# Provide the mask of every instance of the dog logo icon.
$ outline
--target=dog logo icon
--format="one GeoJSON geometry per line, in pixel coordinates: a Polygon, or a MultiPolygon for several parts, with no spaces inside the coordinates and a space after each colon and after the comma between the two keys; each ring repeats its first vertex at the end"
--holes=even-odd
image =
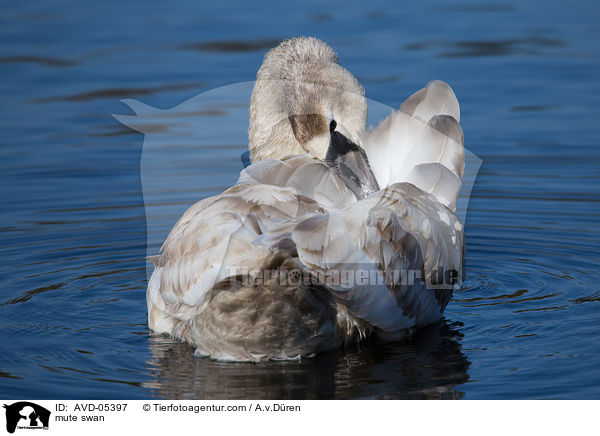
{"type": "Polygon", "coordinates": [[[6,428],[9,433],[14,433],[16,428],[23,429],[48,429],[51,412],[45,408],[34,403],[22,401],[23,402],[17,402],[10,405],[2,405],[6,410],[6,428]]]}

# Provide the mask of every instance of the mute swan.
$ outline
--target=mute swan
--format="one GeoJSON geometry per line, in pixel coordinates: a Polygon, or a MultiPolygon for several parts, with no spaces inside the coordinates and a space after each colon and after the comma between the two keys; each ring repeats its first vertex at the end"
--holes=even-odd
{"type": "Polygon", "coordinates": [[[252,164],[241,172],[238,183],[220,195],[199,201],[188,209],[171,230],[159,254],[152,259],[155,266],[147,291],[149,327],[156,333],[165,333],[195,345],[197,354],[227,361],[257,361],[307,357],[375,334],[384,338],[400,338],[415,328],[439,321],[462,272],[463,250],[462,224],[453,212],[464,170],[463,134],[459,124],[459,105],[449,85],[435,80],[409,98],[374,129],[366,130],[367,106],[363,88],[349,72],[339,65],[335,52],[322,41],[312,38],[293,38],[268,52],[257,75],[250,108],[249,147],[252,164]]]}

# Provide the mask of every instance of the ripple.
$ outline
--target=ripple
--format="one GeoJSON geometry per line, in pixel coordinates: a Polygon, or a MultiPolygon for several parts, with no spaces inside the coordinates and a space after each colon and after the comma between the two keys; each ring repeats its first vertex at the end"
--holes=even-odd
{"type": "Polygon", "coordinates": [[[494,300],[507,300],[505,301],[498,301],[475,304],[469,304],[464,307],[478,307],[499,305],[508,304],[517,304],[534,301],[542,300],[559,296],[563,294],[562,292],[556,292],[548,294],[529,297],[528,298],[514,299],[516,295],[517,296],[523,295],[524,293],[529,292],[526,290],[520,290],[512,294],[489,297],[488,298],[480,297],[469,299],[456,299],[456,301],[461,302],[485,301],[494,300]]]}
{"type": "Polygon", "coordinates": [[[561,108],[561,106],[559,105],[523,105],[521,106],[514,106],[510,108],[510,112],[536,112],[549,110],[561,108]]]}
{"type": "Polygon", "coordinates": [[[334,17],[333,15],[329,13],[324,12],[322,13],[317,13],[309,15],[309,20],[313,22],[326,22],[333,21],[334,17]]]}
{"type": "Polygon", "coordinates": [[[83,102],[92,100],[110,98],[117,99],[135,96],[149,95],[158,93],[182,90],[194,88],[200,88],[205,85],[201,83],[181,83],[179,84],[173,84],[150,87],[136,87],[110,88],[93,91],[83,92],[69,95],[39,98],[34,100],[35,103],[40,103],[59,102],[63,101],[70,102],[83,102]]]}
{"type": "Polygon", "coordinates": [[[403,48],[410,51],[421,50],[438,47],[442,50],[438,52],[437,56],[443,58],[472,57],[518,55],[533,55],[542,54],[542,50],[549,49],[565,48],[571,46],[568,42],[560,39],[541,37],[527,37],[525,38],[511,38],[495,40],[484,40],[480,41],[474,40],[449,42],[441,41],[418,42],[405,44],[403,48]]]}
{"type": "Polygon", "coordinates": [[[189,50],[200,51],[223,53],[234,53],[260,51],[269,49],[274,47],[281,42],[282,38],[275,39],[271,38],[270,39],[252,40],[228,40],[192,43],[187,43],[179,45],[178,48],[189,50]]]}
{"type": "Polygon", "coordinates": [[[27,291],[22,295],[16,298],[11,299],[5,302],[0,304],[0,306],[10,305],[29,301],[32,298],[36,295],[49,291],[56,290],[61,288],[66,285],[66,281],[62,283],[59,283],[47,286],[40,287],[32,290],[27,291]]]}
{"type": "Polygon", "coordinates": [[[150,341],[153,356],[147,364],[152,370],[152,377],[142,385],[159,398],[190,399],[233,399],[237,398],[292,399],[331,399],[364,398],[393,399],[451,399],[462,398],[463,394],[457,386],[469,380],[467,373],[470,363],[461,351],[459,341],[462,336],[457,330],[462,324],[442,322],[421,330],[413,337],[404,341],[382,344],[372,341],[350,347],[345,351],[337,350],[299,361],[250,363],[226,363],[193,356],[194,347],[162,336],[153,336],[150,341]]]}
{"type": "Polygon", "coordinates": [[[8,56],[0,57],[0,64],[5,63],[27,63],[40,64],[45,66],[58,67],[68,67],[78,65],[78,62],[71,60],[41,56],[26,55],[21,55],[19,56],[8,56]]]}
{"type": "Polygon", "coordinates": [[[569,301],[573,303],[578,304],[590,302],[600,302],[600,290],[590,295],[577,298],[570,300],[569,301]]]}
{"type": "Polygon", "coordinates": [[[493,3],[485,4],[464,4],[442,5],[435,6],[430,8],[430,10],[443,12],[478,13],[483,13],[514,12],[518,9],[513,4],[505,3],[493,3]]]}

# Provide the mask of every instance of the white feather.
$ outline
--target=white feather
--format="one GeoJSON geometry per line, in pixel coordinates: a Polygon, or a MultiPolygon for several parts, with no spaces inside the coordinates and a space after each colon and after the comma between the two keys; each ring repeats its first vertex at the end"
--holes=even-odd
{"type": "Polygon", "coordinates": [[[415,93],[404,102],[398,111],[392,113],[375,128],[367,131],[363,137],[363,145],[374,173],[381,187],[401,182],[409,182],[435,196],[444,204],[454,210],[461,184],[464,168],[464,158],[463,133],[458,123],[460,119],[459,104],[452,90],[446,83],[439,81],[432,81],[423,89],[415,93]],[[437,164],[446,169],[440,168],[434,172],[433,166],[425,166],[415,171],[417,167],[426,164],[437,164]],[[445,169],[454,174],[456,179],[448,178],[445,169]],[[433,185],[430,176],[434,176],[439,183],[433,185]]]}
{"type": "MultiPolygon", "coordinates": [[[[242,171],[237,184],[220,195],[193,204],[174,226],[162,247],[162,254],[152,259],[156,266],[147,290],[149,326],[156,332],[166,333],[196,345],[198,354],[224,360],[292,359],[310,355],[351,340],[356,329],[361,339],[373,327],[385,337],[401,337],[407,329],[426,325],[441,318],[447,297],[412,281],[408,274],[423,272],[428,283],[437,269],[456,271],[461,280],[463,242],[462,225],[453,212],[464,172],[464,150],[458,103],[449,85],[435,80],[406,100],[399,109],[362,136],[362,142],[381,190],[359,200],[327,165],[314,157],[324,158],[328,141],[311,141],[301,144],[287,121],[288,107],[305,106],[316,102],[321,106],[310,108],[326,120],[335,115],[340,131],[357,144],[367,116],[363,90],[355,79],[338,64],[334,52],[319,40],[306,38],[287,41],[267,55],[259,73],[251,104],[250,149],[253,158],[280,157],[258,161],[242,171]],[[223,286],[224,281],[268,266],[279,255],[279,272],[297,268],[323,279],[326,287],[223,286]],[[302,95],[283,92],[303,78],[302,95]],[[286,157],[291,151],[300,153],[309,146],[310,153],[286,157]],[[287,72],[296,72],[301,76],[283,77],[287,72]]],[[[441,289],[451,290],[454,286],[446,284],[441,289]]],[[[317,117],[311,122],[318,127],[317,117]]]]}
{"type": "MultiPolygon", "coordinates": [[[[406,183],[399,183],[392,186],[350,206],[321,216],[308,218],[300,222],[291,234],[298,250],[299,259],[311,270],[328,277],[341,271],[366,274],[385,274],[396,270],[423,269],[428,272],[435,271],[440,267],[445,271],[454,270],[460,274],[462,270],[462,233],[455,228],[456,216],[431,196],[406,183]],[[415,256],[414,250],[405,251],[402,247],[411,248],[420,247],[421,256],[415,256]],[[416,244],[409,244],[414,239],[416,244]]],[[[406,328],[427,324],[440,317],[439,305],[432,293],[418,286],[402,285],[399,281],[388,281],[380,285],[349,286],[332,282],[330,286],[349,308],[351,313],[392,335],[406,328]],[[406,315],[405,310],[411,302],[419,307],[413,317],[406,315]],[[392,295],[389,286],[398,286],[398,295],[392,295]]]]}

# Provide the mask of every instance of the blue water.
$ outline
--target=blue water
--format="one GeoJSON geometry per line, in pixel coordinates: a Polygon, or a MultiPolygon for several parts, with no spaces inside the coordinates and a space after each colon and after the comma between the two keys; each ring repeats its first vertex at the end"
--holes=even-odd
{"type": "Polygon", "coordinates": [[[523,1],[519,2],[399,3],[375,0],[353,4],[343,2],[251,3],[145,2],[137,6],[111,0],[102,3],[33,1],[5,4],[0,12],[0,198],[0,398],[504,398],[600,398],[600,123],[600,6],[595,2],[523,1]],[[192,347],[149,334],[146,323],[146,258],[184,209],[195,200],[218,193],[235,181],[245,143],[224,141],[219,116],[231,114],[248,102],[215,100],[209,110],[197,114],[210,149],[195,149],[188,143],[173,144],[167,168],[182,178],[200,174],[207,182],[184,189],[164,178],[164,186],[143,191],[145,169],[159,174],[166,166],[142,153],[145,136],[120,124],[111,114],[134,114],[119,99],[132,98],[166,110],[211,89],[253,80],[265,52],[282,38],[300,35],[319,36],[336,50],[343,65],[359,78],[369,98],[394,107],[433,78],[450,82],[460,100],[466,148],[484,160],[470,199],[466,225],[466,289],[456,293],[441,323],[422,330],[411,340],[389,344],[367,343],[298,362],[230,365],[192,357],[192,347]],[[197,153],[198,160],[183,159],[186,153],[197,153]]]}

